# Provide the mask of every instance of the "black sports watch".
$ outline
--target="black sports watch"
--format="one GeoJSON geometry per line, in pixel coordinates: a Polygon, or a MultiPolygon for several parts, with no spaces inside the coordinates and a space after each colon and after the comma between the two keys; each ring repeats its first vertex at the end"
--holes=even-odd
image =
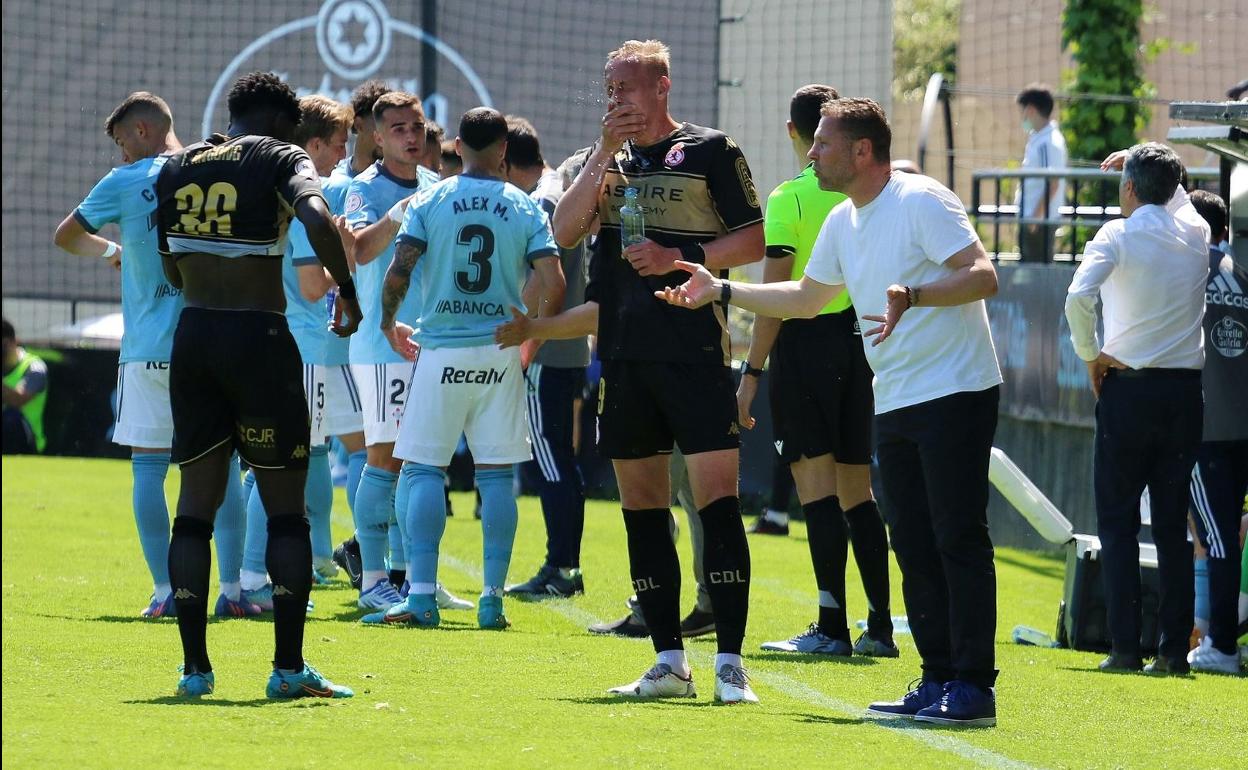
{"type": "Polygon", "coordinates": [[[741,371],[743,375],[756,377],[761,377],[764,373],[764,369],[753,367],[746,361],[742,361],[741,371]]]}

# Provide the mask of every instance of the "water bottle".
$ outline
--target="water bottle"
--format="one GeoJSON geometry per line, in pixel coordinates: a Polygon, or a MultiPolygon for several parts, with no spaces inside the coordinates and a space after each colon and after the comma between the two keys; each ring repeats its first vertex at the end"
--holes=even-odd
{"type": "Polygon", "coordinates": [[[1021,625],[1014,627],[1012,634],[1012,640],[1017,644],[1049,648],[1057,647],[1058,643],[1050,636],[1046,633],[1037,629],[1021,625]]]}
{"type": "Polygon", "coordinates": [[[632,186],[625,190],[625,203],[619,210],[622,249],[640,242],[645,238],[645,230],[643,209],[638,201],[638,190],[632,186]]]}

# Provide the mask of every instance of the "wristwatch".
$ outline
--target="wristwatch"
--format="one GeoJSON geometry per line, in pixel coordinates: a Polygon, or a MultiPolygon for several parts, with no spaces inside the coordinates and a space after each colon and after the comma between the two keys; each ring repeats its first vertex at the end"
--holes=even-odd
{"type": "Polygon", "coordinates": [[[727,280],[723,280],[721,284],[721,291],[718,303],[726,308],[729,304],[732,294],[731,283],[727,280]]]}
{"type": "Polygon", "coordinates": [[[742,361],[741,370],[742,374],[747,376],[760,377],[764,374],[764,369],[753,367],[746,361],[742,361]]]}

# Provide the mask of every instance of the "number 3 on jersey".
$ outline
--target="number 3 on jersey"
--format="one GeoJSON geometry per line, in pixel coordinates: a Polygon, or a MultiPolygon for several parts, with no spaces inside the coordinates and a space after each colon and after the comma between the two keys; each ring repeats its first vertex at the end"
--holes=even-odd
{"type": "Polygon", "coordinates": [[[469,269],[455,272],[456,284],[461,291],[468,294],[481,294],[489,288],[492,275],[492,267],[489,260],[493,254],[495,246],[495,236],[488,227],[478,224],[468,224],[460,229],[457,239],[458,245],[471,247],[467,255],[469,269]]]}
{"type": "Polygon", "coordinates": [[[192,183],[184,186],[176,191],[175,197],[180,218],[175,227],[178,231],[190,235],[207,235],[232,236],[231,215],[235,210],[238,196],[236,188],[228,182],[216,182],[209,187],[206,193],[198,184],[192,183]]]}

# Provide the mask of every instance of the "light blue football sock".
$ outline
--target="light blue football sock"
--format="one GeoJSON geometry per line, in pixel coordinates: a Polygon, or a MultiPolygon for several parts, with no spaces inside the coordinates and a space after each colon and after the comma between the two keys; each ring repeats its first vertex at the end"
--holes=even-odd
{"type": "Polygon", "coordinates": [[[253,478],[251,491],[246,502],[246,536],[242,567],[247,572],[263,575],[267,572],[266,560],[267,538],[267,515],[258,489],[255,485],[253,474],[249,473],[253,478]]]}
{"type": "Polygon", "coordinates": [[[170,520],[164,486],[170,460],[169,452],[156,453],[137,453],[132,456],[133,489],[132,502],[141,549],[155,586],[168,586],[170,581],[168,571],[168,553],[170,537],[170,520]]]}
{"type": "Polygon", "coordinates": [[[428,586],[436,584],[439,546],[446,524],[446,512],[444,486],[446,477],[442,469],[432,466],[410,462],[404,464],[402,472],[404,485],[410,490],[406,515],[408,579],[415,594],[417,585],[424,587],[422,593],[429,593],[428,586]]]}
{"type": "Polygon", "coordinates": [[[362,571],[372,573],[385,573],[389,523],[393,515],[394,504],[393,500],[398,474],[366,464],[362,474],[356,501],[357,538],[360,547],[362,571]]]}
{"type": "Polygon", "coordinates": [[[331,527],[331,515],[333,499],[333,488],[330,469],[329,444],[312,447],[310,451],[308,473],[305,489],[305,505],[310,528],[311,543],[314,563],[321,564],[332,560],[333,546],[331,527]]]}
{"type": "Polygon", "coordinates": [[[389,540],[389,570],[406,570],[407,564],[407,552],[406,513],[408,508],[410,493],[410,484],[401,472],[396,486],[394,512],[388,536],[389,540]]]}
{"type": "MultiPolygon", "coordinates": [[[[348,504],[355,523],[355,503],[362,474],[367,458],[367,451],[363,449],[348,455],[348,473],[346,485],[348,504]]],[[[355,526],[358,528],[358,521],[355,526]]]]}
{"type": "Polygon", "coordinates": [[[1209,588],[1209,581],[1208,560],[1197,558],[1194,562],[1194,573],[1195,579],[1194,583],[1195,597],[1194,613],[1195,625],[1207,634],[1209,621],[1211,614],[1211,606],[1209,588]]]}
{"type": "Polygon", "coordinates": [[[501,589],[505,584],[517,527],[518,512],[513,490],[514,470],[511,466],[504,468],[476,469],[476,484],[481,494],[482,502],[483,552],[484,567],[483,584],[486,589],[501,589]]]}
{"type": "Polygon", "coordinates": [[[213,537],[216,544],[219,576],[220,582],[224,584],[238,583],[243,559],[244,537],[247,524],[246,503],[244,498],[239,457],[235,453],[230,462],[225,493],[222,504],[217,511],[213,531],[213,537]]]}

